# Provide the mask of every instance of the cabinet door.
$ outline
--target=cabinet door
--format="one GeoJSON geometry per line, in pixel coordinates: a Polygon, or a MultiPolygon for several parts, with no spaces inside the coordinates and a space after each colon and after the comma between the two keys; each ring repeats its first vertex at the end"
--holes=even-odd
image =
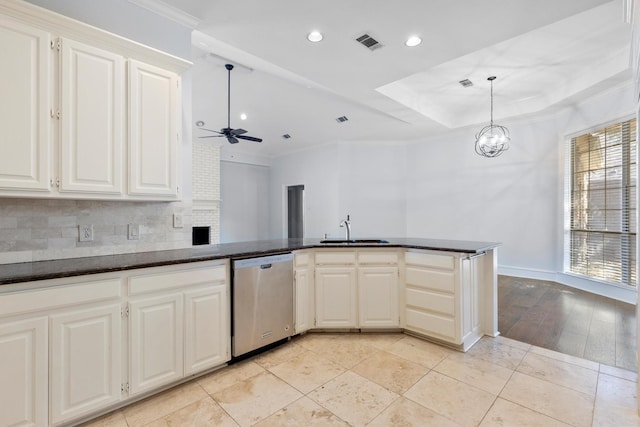
{"type": "Polygon", "coordinates": [[[315,315],[314,304],[313,283],[308,268],[304,268],[302,269],[296,269],[294,278],[295,282],[295,333],[300,333],[313,328],[315,315]]]}
{"type": "Polygon", "coordinates": [[[185,293],[185,375],[189,375],[227,362],[230,358],[229,343],[230,335],[227,285],[222,283],[208,288],[185,293]]]}
{"type": "Polygon", "coordinates": [[[124,137],[124,60],[122,56],[68,39],[62,39],[61,64],[61,95],[60,192],[80,192],[122,194],[123,141],[124,137]]]}
{"type": "Polygon", "coordinates": [[[148,390],[178,379],[183,377],[183,299],[181,294],[170,294],[161,296],[140,299],[130,302],[130,392],[133,394],[148,390]]]}
{"type": "Polygon", "coordinates": [[[0,412],[0,426],[47,426],[47,387],[48,381],[47,374],[48,370],[47,343],[47,317],[40,318],[18,321],[10,323],[0,323],[0,400],[2,408],[0,412]]]}
{"type": "Polygon", "coordinates": [[[316,294],[316,327],[321,328],[352,328],[357,327],[357,323],[356,272],[355,267],[318,267],[316,270],[315,280],[316,294]]]}
{"type": "Polygon", "coordinates": [[[80,309],[51,316],[51,381],[50,412],[51,422],[56,424],[102,408],[120,400],[121,394],[121,303],[112,303],[107,305],[80,309]]]}
{"type": "Polygon", "coordinates": [[[129,112],[130,116],[129,129],[129,193],[135,195],[162,196],[177,196],[177,163],[180,122],[179,86],[179,77],[175,74],[162,69],[129,59],[129,112]]]}
{"type": "Polygon", "coordinates": [[[359,327],[364,328],[371,327],[375,328],[394,327],[399,327],[398,288],[398,268],[389,266],[381,267],[363,267],[361,266],[358,271],[359,327]]]}
{"type": "Polygon", "coordinates": [[[43,31],[13,21],[5,17],[0,17],[0,50],[3,58],[0,70],[0,127],[2,134],[0,141],[0,189],[49,191],[50,175],[50,124],[52,119],[49,114],[51,100],[50,67],[50,35],[43,31]]]}

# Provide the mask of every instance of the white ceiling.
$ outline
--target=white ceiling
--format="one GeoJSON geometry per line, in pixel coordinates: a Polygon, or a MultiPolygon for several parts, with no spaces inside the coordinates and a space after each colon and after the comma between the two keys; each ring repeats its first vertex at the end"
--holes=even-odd
{"type": "MultiPolygon", "coordinates": [[[[630,26],[624,22],[623,0],[484,0],[405,0],[392,2],[387,0],[277,0],[147,0],[194,18],[193,121],[203,120],[210,129],[226,127],[226,71],[223,65],[228,62],[238,65],[232,73],[232,127],[248,129],[248,135],[263,137],[263,144],[245,142],[226,148],[263,155],[277,155],[313,145],[342,140],[405,140],[466,126],[484,126],[489,120],[489,76],[494,75],[494,119],[498,122],[567,106],[631,80],[629,62],[630,26]],[[371,52],[354,40],[365,32],[376,38],[384,47],[371,52]],[[414,33],[422,37],[424,43],[412,49],[403,45],[406,38],[414,33]],[[324,41],[310,44],[305,37],[314,28],[324,33],[324,41]],[[457,82],[469,78],[475,85],[465,89],[457,82]],[[346,115],[350,121],[340,124],[334,119],[346,115]],[[241,111],[248,115],[246,122],[239,119],[241,111]],[[280,138],[287,132],[292,139],[280,138]]],[[[194,127],[194,138],[207,134],[194,127]]],[[[512,135],[513,144],[517,144],[517,135],[512,135]]]]}

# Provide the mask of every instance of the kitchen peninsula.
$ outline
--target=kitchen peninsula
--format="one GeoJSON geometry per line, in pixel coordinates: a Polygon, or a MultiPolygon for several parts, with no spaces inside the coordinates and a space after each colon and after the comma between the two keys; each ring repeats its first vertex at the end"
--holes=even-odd
{"type": "Polygon", "coordinates": [[[399,330],[466,352],[482,335],[497,336],[497,243],[404,238],[391,238],[378,242],[369,239],[361,243],[322,242],[316,239],[287,239],[200,246],[186,249],[1,265],[0,272],[0,352],[15,362],[0,366],[0,377],[11,379],[0,386],[0,400],[11,403],[0,416],[0,425],[29,421],[36,425],[66,425],[89,419],[215,369],[231,362],[232,260],[284,253],[293,253],[294,334],[317,331],[370,332],[381,330],[399,330]]]}

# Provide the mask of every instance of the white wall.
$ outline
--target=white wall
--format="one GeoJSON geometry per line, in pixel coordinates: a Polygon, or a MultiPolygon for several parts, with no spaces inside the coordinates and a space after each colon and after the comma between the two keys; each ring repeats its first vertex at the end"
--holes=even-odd
{"type": "Polygon", "coordinates": [[[220,165],[221,176],[220,243],[269,239],[269,168],[265,166],[226,161],[222,161],[220,165]]]}
{"type": "Polygon", "coordinates": [[[500,123],[509,127],[512,135],[511,149],[498,158],[489,159],[478,156],[474,150],[474,129],[469,129],[408,147],[407,236],[501,242],[499,264],[550,271],[555,269],[558,257],[556,239],[558,232],[558,215],[563,211],[558,203],[559,173],[561,139],[552,120],[518,124],[500,123]]]}
{"type": "Polygon", "coordinates": [[[467,128],[413,142],[381,142],[353,143],[341,142],[291,154],[274,159],[271,176],[271,237],[284,237],[287,231],[283,226],[283,190],[288,185],[305,184],[305,237],[320,237],[327,232],[333,237],[342,236],[344,232],[337,224],[349,213],[352,217],[354,237],[418,237],[501,242],[498,265],[505,272],[532,277],[558,279],[563,267],[564,163],[564,149],[567,136],[631,116],[634,112],[631,84],[591,98],[588,102],[552,114],[502,123],[510,128],[512,136],[511,149],[500,157],[492,159],[481,158],[474,152],[474,135],[479,129],[467,128]]]}
{"type": "Polygon", "coordinates": [[[286,187],[292,185],[305,185],[304,204],[305,237],[318,238],[326,234],[330,237],[342,237],[346,231],[338,225],[349,213],[352,222],[353,238],[392,236],[405,236],[405,150],[402,144],[385,142],[364,143],[340,141],[313,149],[291,154],[274,159],[271,176],[271,238],[286,237],[286,187]]]}

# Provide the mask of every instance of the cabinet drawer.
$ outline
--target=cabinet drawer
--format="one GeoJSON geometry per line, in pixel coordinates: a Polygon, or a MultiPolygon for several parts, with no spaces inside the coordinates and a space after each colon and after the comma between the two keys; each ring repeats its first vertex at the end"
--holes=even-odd
{"type": "Polygon", "coordinates": [[[0,296],[0,316],[6,316],[43,310],[49,310],[61,307],[117,298],[121,297],[121,280],[117,278],[100,281],[79,283],[67,286],[62,286],[45,289],[8,294],[0,296]]]}
{"type": "Polygon", "coordinates": [[[311,258],[309,253],[296,253],[294,256],[294,260],[296,268],[297,267],[303,267],[309,265],[310,263],[311,258]]]}
{"type": "Polygon", "coordinates": [[[441,313],[453,316],[455,313],[455,301],[453,295],[439,294],[420,289],[407,288],[406,291],[406,305],[409,307],[416,307],[422,309],[441,313]]]}
{"type": "Polygon", "coordinates": [[[351,251],[349,252],[317,252],[315,256],[316,264],[355,264],[356,258],[356,253],[351,251]]]}
{"type": "Polygon", "coordinates": [[[405,280],[407,285],[423,288],[432,289],[444,292],[454,292],[455,284],[455,274],[452,272],[433,270],[423,268],[407,266],[405,280]]]}
{"type": "Polygon", "coordinates": [[[129,278],[129,295],[136,295],[163,290],[190,286],[227,280],[226,279],[226,268],[223,264],[219,266],[214,266],[197,268],[179,271],[159,271],[155,273],[137,276],[133,276],[129,278]]]}
{"type": "Polygon", "coordinates": [[[435,337],[444,339],[457,344],[455,330],[455,319],[450,317],[440,315],[431,313],[427,313],[417,310],[411,308],[407,308],[406,313],[406,325],[408,329],[426,333],[435,337]]]}
{"type": "Polygon", "coordinates": [[[358,262],[361,264],[398,264],[398,254],[395,252],[385,252],[369,251],[367,252],[360,252],[358,255],[358,262]]]}
{"type": "Polygon", "coordinates": [[[454,269],[454,256],[452,255],[429,254],[412,252],[407,252],[405,255],[405,263],[408,265],[413,265],[429,267],[452,270],[454,269]]]}

